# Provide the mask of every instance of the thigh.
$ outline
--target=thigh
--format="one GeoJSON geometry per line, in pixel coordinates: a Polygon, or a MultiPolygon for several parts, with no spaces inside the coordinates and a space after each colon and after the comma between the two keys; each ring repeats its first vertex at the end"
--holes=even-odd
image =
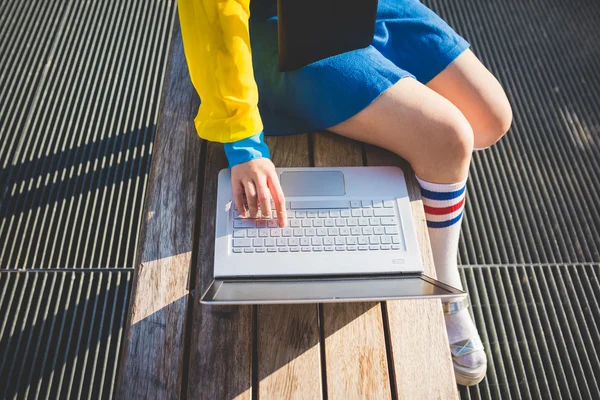
{"type": "Polygon", "coordinates": [[[329,128],[333,132],[349,138],[382,147],[399,155],[409,162],[419,177],[435,182],[456,182],[465,179],[472,149],[473,134],[470,126],[460,111],[449,101],[413,78],[408,77],[401,80],[383,93],[367,107],[346,121],[329,128]]]}
{"type": "Polygon", "coordinates": [[[427,86],[453,103],[464,115],[472,126],[474,134],[474,144],[476,148],[486,147],[496,142],[509,128],[512,118],[512,112],[507,98],[500,84],[497,80],[471,51],[467,50],[429,82],[427,86]]]}

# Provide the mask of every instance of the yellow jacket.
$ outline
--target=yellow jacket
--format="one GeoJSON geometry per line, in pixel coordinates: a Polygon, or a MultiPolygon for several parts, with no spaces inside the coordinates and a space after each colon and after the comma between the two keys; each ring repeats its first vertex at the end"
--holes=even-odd
{"type": "Polygon", "coordinates": [[[225,143],[232,142],[251,137],[262,131],[263,127],[257,105],[258,101],[258,89],[254,79],[248,23],[250,13],[249,6],[250,0],[179,0],[178,4],[183,42],[191,80],[201,99],[201,103],[195,122],[196,129],[200,137],[206,140],[225,143]]]}

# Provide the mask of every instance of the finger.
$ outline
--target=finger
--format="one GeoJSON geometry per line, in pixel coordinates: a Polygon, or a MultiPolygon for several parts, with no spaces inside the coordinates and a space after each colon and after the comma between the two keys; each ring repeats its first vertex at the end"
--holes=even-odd
{"type": "Polygon", "coordinates": [[[285,204],[285,197],[282,189],[277,175],[274,173],[270,175],[267,183],[274,201],[277,212],[278,221],[280,226],[284,227],[287,223],[287,214],[285,204]]]}
{"type": "Polygon", "coordinates": [[[261,182],[257,184],[255,181],[255,186],[257,190],[257,197],[259,205],[263,218],[270,218],[271,214],[271,206],[270,204],[271,194],[266,182],[266,178],[263,178],[261,182]]]}
{"type": "Polygon", "coordinates": [[[247,217],[246,208],[245,209],[244,198],[244,191],[242,186],[239,182],[236,184],[232,184],[234,199],[235,204],[238,211],[242,217],[247,217]]]}
{"type": "Polygon", "coordinates": [[[244,188],[246,196],[246,199],[250,213],[251,218],[257,218],[258,210],[257,204],[256,189],[253,182],[252,181],[244,183],[244,188]]]}

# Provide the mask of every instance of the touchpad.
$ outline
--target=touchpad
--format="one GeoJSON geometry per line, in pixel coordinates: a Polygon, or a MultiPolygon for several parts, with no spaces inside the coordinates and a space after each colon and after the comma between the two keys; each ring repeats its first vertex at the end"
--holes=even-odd
{"type": "Polygon", "coordinates": [[[342,196],[346,193],[345,189],[344,174],[340,171],[285,171],[280,174],[280,181],[285,196],[342,196]]]}

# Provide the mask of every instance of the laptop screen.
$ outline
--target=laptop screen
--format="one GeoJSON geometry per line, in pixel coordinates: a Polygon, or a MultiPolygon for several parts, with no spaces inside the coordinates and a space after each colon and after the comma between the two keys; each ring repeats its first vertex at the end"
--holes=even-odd
{"type": "Polygon", "coordinates": [[[299,303],[364,301],[421,298],[436,298],[460,296],[465,293],[420,274],[387,276],[363,277],[294,278],[286,278],[215,280],[202,298],[202,302],[225,304],[299,303]]]}

